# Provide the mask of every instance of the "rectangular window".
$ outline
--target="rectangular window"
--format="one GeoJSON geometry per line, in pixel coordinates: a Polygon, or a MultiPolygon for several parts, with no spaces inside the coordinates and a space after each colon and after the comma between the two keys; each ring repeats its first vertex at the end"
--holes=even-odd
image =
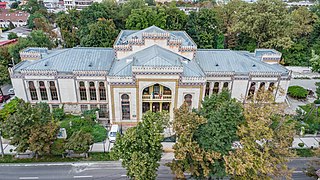
{"type": "Polygon", "coordinates": [[[54,81],[50,81],[49,83],[50,87],[51,99],[54,100],[58,100],[58,98],[57,89],[56,89],[54,81]]]}
{"type": "Polygon", "coordinates": [[[85,87],[80,87],[80,99],[83,100],[87,100],[87,96],[85,87]]]}
{"type": "Polygon", "coordinates": [[[35,88],[30,88],[30,93],[32,101],[33,100],[38,100],[37,93],[35,88]]]}
{"type": "Polygon", "coordinates": [[[58,106],[60,105],[54,104],[52,105],[52,109],[56,109],[60,107],[58,106]]]}
{"type": "Polygon", "coordinates": [[[96,104],[92,104],[91,106],[90,104],[90,110],[93,110],[98,108],[96,104]]]}
{"type": "Polygon", "coordinates": [[[106,100],[106,91],[104,87],[99,87],[100,99],[101,100],[106,100]]]}
{"type": "Polygon", "coordinates": [[[122,102],[122,120],[129,120],[130,118],[130,106],[129,101],[124,101],[126,102],[122,102]]]}
{"type": "Polygon", "coordinates": [[[89,88],[90,96],[90,100],[97,100],[96,94],[96,90],[95,87],[91,87],[89,88]]]}
{"type": "Polygon", "coordinates": [[[45,87],[40,87],[40,91],[41,99],[44,100],[48,100],[48,97],[47,92],[45,87]]]}
{"type": "Polygon", "coordinates": [[[100,105],[99,116],[101,118],[108,118],[109,117],[108,114],[108,110],[107,105],[103,104],[104,105],[100,105]]]}
{"type": "Polygon", "coordinates": [[[81,105],[80,107],[81,109],[82,114],[83,112],[88,110],[88,105],[81,105]]]}

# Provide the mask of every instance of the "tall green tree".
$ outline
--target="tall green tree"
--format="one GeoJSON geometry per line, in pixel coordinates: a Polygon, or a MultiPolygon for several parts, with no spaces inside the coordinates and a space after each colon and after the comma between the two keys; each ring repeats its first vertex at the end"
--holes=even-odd
{"type": "Polygon", "coordinates": [[[43,4],[36,0],[30,0],[21,8],[31,14],[34,14],[35,12],[43,10],[46,11],[46,9],[43,4]]]}
{"type": "MultiPolygon", "coordinates": [[[[238,138],[237,133],[237,129],[240,124],[244,122],[243,109],[241,103],[235,99],[231,99],[231,96],[229,92],[224,89],[221,93],[213,95],[203,101],[201,110],[200,111],[200,115],[207,119],[207,123],[200,125],[196,132],[194,136],[200,147],[207,152],[211,152],[212,151],[220,153],[222,155],[227,155],[229,151],[231,151],[232,145],[238,138]]],[[[224,161],[222,158],[214,161],[214,163],[211,163],[209,167],[211,176],[220,177],[226,176],[224,161]]]]}
{"type": "Polygon", "coordinates": [[[198,115],[194,112],[191,112],[187,104],[185,102],[180,108],[175,110],[174,113],[173,129],[176,133],[177,141],[173,146],[175,159],[170,163],[167,164],[175,175],[177,179],[185,179],[185,173],[191,173],[192,176],[198,179],[202,179],[210,176],[210,172],[211,170],[210,165],[214,164],[215,160],[221,158],[221,154],[217,152],[211,151],[204,151],[194,139],[194,134],[200,125],[207,123],[206,119],[198,115]]]}
{"type": "Polygon", "coordinates": [[[316,87],[316,94],[318,99],[320,99],[320,82],[317,82],[315,83],[316,87]]]}
{"type": "Polygon", "coordinates": [[[24,152],[29,149],[29,150],[33,150],[36,154],[49,152],[49,148],[51,144],[56,137],[57,133],[57,127],[54,123],[48,104],[44,103],[39,103],[33,108],[30,103],[27,103],[22,100],[16,100],[17,105],[13,104],[10,109],[8,109],[7,113],[1,114],[2,119],[3,117],[3,122],[2,126],[4,134],[11,138],[10,144],[16,146],[16,152],[24,152]],[[44,130],[43,127],[47,127],[51,129],[44,130]]]}
{"type": "Polygon", "coordinates": [[[161,142],[164,137],[163,135],[164,129],[169,120],[168,114],[160,112],[155,113],[148,111],[142,118],[142,122],[139,122],[137,126],[128,129],[124,135],[117,134],[117,139],[115,144],[112,150],[113,155],[117,158],[122,159],[122,166],[127,169],[127,174],[130,178],[139,180],[148,179],[156,179],[157,175],[157,170],[159,166],[159,162],[161,158],[162,151],[162,147],[161,142]]]}
{"type": "Polygon", "coordinates": [[[156,7],[149,7],[141,9],[133,9],[130,14],[126,21],[126,27],[127,29],[138,30],[144,29],[153,25],[157,26],[160,28],[161,28],[165,29],[167,16],[163,7],[158,6],[156,7]]]}
{"type": "Polygon", "coordinates": [[[49,36],[41,30],[33,30],[27,38],[30,42],[34,42],[37,46],[38,47],[47,47],[49,49],[53,48],[54,45],[53,44],[49,36]]]}
{"type": "Polygon", "coordinates": [[[38,124],[32,127],[30,136],[28,142],[30,144],[29,149],[30,150],[35,153],[37,158],[38,158],[38,155],[50,154],[51,150],[52,143],[57,139],[57,137],[59,129],[57,122],[53,121],[49,121],[49,122],[42,124],[38,124]]]}
{"type": "Polygon", "coordinates": [[[290,20],[288,14],[288,10],[285,3],[279,0],[258,0],[257,2],[247,6],[241,10],[237,14],[238,19],[236,24],[233,29],[237,32],[247,33],[251,38],[255,39],[257,43],[257,47],[262,48],[289,48],[292,44],[288,27],[290,27],[290,20]]]}
{"type": "Polygon", "coordinates": [[[313,25],[316,20],[317,20],[317,16],[306,8],[307,7],[299,7],[299,8],[291,12],[290,16],[291,18],[292,24],[291,28],[292,28],[291,32],[291,36],[295,37],[296,38],[303,37],[309,35],[313,30],[313,25]]]}
{"type": "Polygon", "coordinates": [[[187,22],[187,18],[188,16],[182,11],[175,6],[173,3],[168,6],[165,6],[166,22],[166,29],[169,30],[184,30],[187,22]]]}
{"type": "Polygon", "coordinates": [[[312,51],[312,58],[310,60],[311,65],[312,69],[312,71],[316,72],[320,72],[320,56],[314,53],[316,52],[313,50],[312,51]]]}
{"type": "Polygon", "coordinates": [[[284,177],[290,178],[290,171],[288,170],[287,163],[290,157],[293,155],[290,149],[295,134],[294,125],[293,123],[289,123],[289,119],[283,114],[283,104],[273,103],[274,97],[270,92],[257,93],[256,99],[245,106],[244,111],[245,123],[240,125],[237,131],[237,135],[239,136],[241,147],[229,152],[229,154],[224,156],[224,158],[226,165],[226,170],[232,179],[280,179],[284,177]]]}
{"type": "Polygon", "coordinates": [[[54,47],[54,46],[49,36],[46,34],[41,30],[35,30],[31,32],[27,38],[22,38],[21,36],[18,40],[18,43],[14,45],[9,47],[9,50],[8,50],[13,59],[16,65],[19,61],[20,63],[20,56],[19,52],[23,49],[29,47],[46,47],[50,49],[54,47]]]}
{"type": "Polygon", "coordinates": [[[59,14],[56,20],[57,25],[60,27],[61,34],[63,42],[62,45],[67,48],[75,47],[76,46],[80,44],[80,39],[78,34],[79,28],[77,27],[78,25],[78,21],[80,17],[79,11],[78,11],[74,9],[70,9],[72,10],[68,10],[68,14],[64,13],[59,14]]]}
{"type": "Polygon", "coordinates": [[[224,47],[227,48],[232,49],[236,47],[237,43],[238,36],[236,35],[240,32],[238,32],[233,29],[237,22],[238,18],[237,13],[246,7],[245,6],[249,5],[243,1],[239,0],[233,0],[224,5],[219,6],[215,9],[217,9],[218,22],[222,25],[220,25],[221,30],[224,35],[224,47]]]}
{"type": "Polygon", "coordinates": [[[218,47],[217,38],[218,40],[219,30],[217,18],[216,13],[213,9],[202,8],[199,12],[191,12],[188,19],[186,26],[187,32],[195,42],[198,46],[200,48],[216,48],[218,47]]]}
{"type": "Polygon", "coordinates": [[[112,47],[113,44],[118,32],[116,29],[115,25],[112,20],[100,19],[95,23],[89,25],[89,33],[81,39],[81,46],[94,47],[112,47]]]}
{"type": "Polygon", "coordinates": [[[73,133],[73,134],[68,140],[68,141],[65,146],[67,150],[72,150],[76,153],[86,153],[86,157],[88,152],[90,148],[91,147],[89,146],[93,144],[93,138],[91,134],[89,133],[83,132],[81,129],[80,131],[73,133]]]}

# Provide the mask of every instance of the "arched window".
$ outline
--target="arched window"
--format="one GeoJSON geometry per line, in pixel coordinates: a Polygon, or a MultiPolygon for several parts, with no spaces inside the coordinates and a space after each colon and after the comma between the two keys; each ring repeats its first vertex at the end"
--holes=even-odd
{"type": "Polygon", "coordinates": [[[87,100],[87,97],[85,85],[83,81],[81,81],[80,83],[79,81],[79,85],[80,99],[83,100],[87,100]]]}
{"type": "Polygon", "coordinates": [[[214,95],[215,94],[219,93],[219,82],[215,82],[214,85],[213,90],[214,95]]]}
{"type": "Polygon", "coordinates": [[[228,90],[229,83],[228,82],[224,82],[223,87],[223,89],[228,90]]]}
{"type": "Polygon", "coordinates": [[[169,88],[165,86],[163,86],[163,95],[171,95],[171,91],[170,88],[169,88]]]}
{"type": "Polygon", "coordinates": [[[38,100],[37,92],[35,86],[34,87],[34,82],[33,81],[29,81],[28,84],[29,84],[29,88],[31,99],[32,100],[38,100]]]}
{"type": "Polygon", "coordinates": [[[48,97],[46,89],[45,84],[43,81],[39,81],[39,85],[41,98],[43,100],[48,100],[48,97]]]}
{"type": "Polygon", "coordinates": [[[261,82],[260,85],[259,90],[260,92],[264,92],[265,90],[265,82],[261,82]]]}
{"type": "Polygon", "coordinates": [[[271,92],[273,92],[275,88],[275,86],[274,82],[271,82],[269,85],[268,91],[269,90],[271,92]]]}
{"type": "Polygon", "coordinates": [[[186,94],[184,97],[184,99],[190,109],[191,109],[192,105],[192,95],[190,94],[186,94]]]}
{"type": "Polygon", "coordinates": [[[49,82],[51,95],[52,100],[58,100],[58,96],[56,87],[55,86],[55,82],[53,81],[51,81],[49,82]]]}
{"type": "Polygon", "coordinates": [[[255,87],[256,83],[254,82],[252,82],[250,86],[248,94],[248,98],[250,98],[254,95],[255,91],[255,87]]]}
{"type": "Polygon", "coordinates": [[[210,88],[210,82],[208,82],[206,83],[205,96],[209,96],[210,88]]]}
{"type": "Polygon", "coordinates": [[[106,89],[104,83],[105,82],[99,82],[99,92],[100,100],[106,100],[106,89]]]}
{"type": "Polygon", "coordinates": [[[130,118],[130,104],[129,95],[125,94],[124,94],[122,95],[121,96],[122,115],[122,120],[129,120],[130,118]]]}
{"type": "Polygon", "coordinates": [[[90,100],[97,100],[96,94],[96,90],[94,82],[89,82],[89,88],[90,100]]]}

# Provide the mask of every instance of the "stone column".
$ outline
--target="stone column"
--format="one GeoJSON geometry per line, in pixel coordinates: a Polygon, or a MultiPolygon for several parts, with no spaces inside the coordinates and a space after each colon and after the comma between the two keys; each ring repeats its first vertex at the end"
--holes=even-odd
{"type": "Polygon", "coordinates": [[[210,82],[210,84],[209,88],[210,86],[209,91],[209,96],[211,96],[213,92],[214,82],[210,82]]]}
{"type": "Polygon", "coordinates": [[[52,99],[50,88],[50,84],[49,81],[46,81],[45,84],[46,89],[48,98],[48,102],[53,100],[52,99]]]}
{"type": "Polygon", "coordinates": [[[89,86],[89,82],[88,81],[84,81],[86,90],[87,101],[90,101],[90,95],[89,86]]]}
{"type": "Polygon", "coordinates": [[[270,85],[270,82],[265,82],[265,91],[267,91],[270,85]]]}
{"type": "Polygon", "coordinates": [[[99,82],[97,81],[95,81],[96,97],[97,100],[95,101],[100,102],[100,97],[99,86],[99,82]]]}
{"type": "MultiPolygon", "coordinates": [[[[41,96],[39,85],[39,81],[33,81],[34,83],[35,88],[37,93],[38,101],[43,99],[40,98],[42,97],[41,96]]],[[[31,96],[31,93],[30,94],[31,96]]]]}
{"type": "Polygon", "coordinates": [[[225,82],[219,82],[219,93],[222,92],[223,87],[223,83],[225,82]]]}

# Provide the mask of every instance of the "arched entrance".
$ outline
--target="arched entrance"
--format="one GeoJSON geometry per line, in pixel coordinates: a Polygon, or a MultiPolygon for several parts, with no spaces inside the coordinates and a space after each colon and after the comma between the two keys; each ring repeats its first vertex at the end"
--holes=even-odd
{"type": "Polygon", "coordinates": [[[172,93],[171,89],[165,86],[158,84],[154,84],[154,85],[144,88],[142,92],[142,113],[144,113],[150,110],[153,112],[170,111],[172,93]]]}

